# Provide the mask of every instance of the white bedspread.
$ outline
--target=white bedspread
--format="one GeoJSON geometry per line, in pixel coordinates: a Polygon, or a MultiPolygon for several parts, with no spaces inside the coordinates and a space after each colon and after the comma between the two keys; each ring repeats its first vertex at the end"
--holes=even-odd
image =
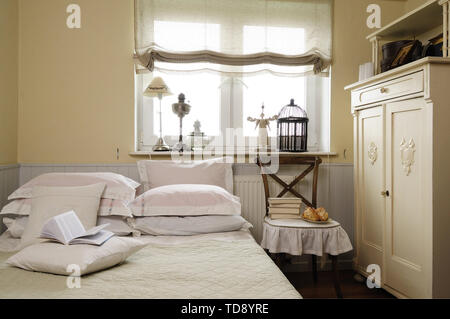
{"type": "MultiPolygon", "coordinates": [[[[81,278],[81,288],[68,289],[66,283],[67,277],[26,271],[8,266],[4,262],[12,253],[0,253],[0,298],[302,298],[282,273],[250,235],[248,231],[238,231],[236,232],[190,236],[146,236],[140,238],[149,245],[129,258],[124,264],[81,278]]],[[[11,246],[11,239],[7,244],[4,237],[0,242],[0,246],[11,246]]]]}

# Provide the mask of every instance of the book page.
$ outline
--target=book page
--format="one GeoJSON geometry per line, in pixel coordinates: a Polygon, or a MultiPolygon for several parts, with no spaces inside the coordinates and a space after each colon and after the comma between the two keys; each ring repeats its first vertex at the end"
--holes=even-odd
{"type": "Polygon", "coordinates": [[[55,216],[48,220],[44,225],[41,232],[40,237],[44,238],[53,239],[67,245],[71,239],[86,232],[78,217],[74,211],[69,211],[56,216],[55,216]]]}
{"type": "Polygon", "coordinates": [[[46,222],[41,232],[41,237],[58,241],[66,245],[74,243],[85,243],[89,244],[100,245],[105,241],[111,237],[114,233],[103,230],[103,229],[111,224],[107,223],[94,227],[87,231],[85,229],[78,217],[74,211],[70,211],[65,213],[55,216],[46,222]]]}
{"type": "Polygon", "coordinates": [[[100,232],[101,230],[110,225],[108,222],[107,224],[103,224],[98,226],[96,226],[87,231],[82,235],[81,236],[77,236],[77,238],[83,238],[81,237],[91,236],[96,234],[100,232]]]}
{"type": "Polygon", "coordinates": [[[84,227],[78,217],[74,211],[71,211],[54,217],[56,222],[64,237],[64,242],[70,242],[74,238],[81,236],[86,232],[84,227]]]}
{"type": "Polygon", "coordinates": [[[100,246],[101,245],[113,236],[114,236],[114,233],[105,230],[101,230],[94,235],[86,236],[74,239],[70,242],[71,245],[78,244],[85,244],[96,245],[100,246]]]}
{"type": "Polygon", "coordinates": [[[42,238],[54,240],[67,244],[69,242],[65,240],[65,239],[56,222],[54,218],[51,218],[50,220],[45,223],[41,232],[40,237],[42,238]]]}

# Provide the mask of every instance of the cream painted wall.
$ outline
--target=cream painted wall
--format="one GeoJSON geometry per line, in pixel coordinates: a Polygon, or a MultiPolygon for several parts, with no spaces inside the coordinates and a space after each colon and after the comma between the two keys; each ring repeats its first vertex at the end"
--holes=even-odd
{"type": "MultiPolygon", "coordinates": [[[[65,8],[72,0],[20,0],[20,79],[18,160],[22,163],[96,163],[133,162],[137,159],[126,154],[134,148],[134,92],[132,55],[133,51],[133,0],[76,0],[82,10],[82,29],[70,31],[65,24],[66,17],[65,8]],[[121,151],[120,160],[116,159],[116,147],[121,151]]],[[[331,102],[331,148],[340,155],[332,160],[338,162],[352,162],[352,118],[350,112],[350,95],[342,88],[358,79],[358,65],[370,60],[370,46],[365,36],[371,32],[366,26],[366,6],[371,3],[379,3],[382,8],[382,23],[386,24],[404,13],[405,2],[392,0],[335,0],[334,12],[333,65],[331,102]],[[343,150],[347,150],[345,159],[343,150]]]]}
{"type": "Polygon", "coordinates": [[[367,35],[376,30],[367,28],[366,21],[368,15],[366,11],[367,6],[372,3],[379,4],[381,8],[382,26],[394,20],[403,14],[405,1],[347,0],[335,0],[334,10],[333,49],[333,60],[331,84],[331,150],[338,153],[338,156],[331,160],[335,162],[353,162],[353,120],[350,110],[350,92],[344,90],[344,86],[358,81],[359,73],[359,65],[371,61],[371,45],[366,39],[367,35]]]}
{"type": "Polygon", "coordinates": [[[20,0],[20,46],[19,148],[18,157],[20,163],[103,163],[132,161],[126,154],[132,149],[134,141],[134,67],[132,58],[134,46],[134,13],[133,0],[20,0]],[[80,4],[82,19],[81,29],[69,29],[66,25],[66,6],[72,3],[80,4]],[[121,155],[120,160],[116,161],[116,150],[119,146],[121,155]]]}
{"type": "Polygon", "coordinates": [[[412,10],[429,1],[430,0],[407,0],[405,4],[405,12],[408,12],[412,10]]]}
{"type": "Polygon", "coordinates": [[[9,164],[17,162],[17,119],[18,97],[18,9],[17,0],[1,0],[0,3],[0,67],[0,164],[9,164]]]}

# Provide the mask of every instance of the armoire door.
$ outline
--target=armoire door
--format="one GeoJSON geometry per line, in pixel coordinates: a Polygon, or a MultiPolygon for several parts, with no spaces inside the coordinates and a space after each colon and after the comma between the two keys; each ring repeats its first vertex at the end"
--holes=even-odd
{"type": "Polygon", "coordinates": [[[432,251],[431,242],[432,206],[430,178],[431,172],[430,132],[428,125],[430,116],[423,98],[418,98],[398,102],[388,103],[386,107],[386,189],[390,192],[386,199],[386,223],[385,272],[386,285],[391,287],[410,298],[425,298],[431,296],[431,259],[428,254],[432,251]]]}
{"type": "Polygon", "coordinates": [[[357,177],[358,175],[357,204],[357,235],[358,249],[357,253],[358,265],[363,271],[367,271],[367,266],[373,264],[378,265],[381,269],[381,276],[383,282],[383,236],[385,204],[385,200],[381,193],[384,189],[384,116],[383,106],[363,110],[358,112],[358,154],[357,177]]]}

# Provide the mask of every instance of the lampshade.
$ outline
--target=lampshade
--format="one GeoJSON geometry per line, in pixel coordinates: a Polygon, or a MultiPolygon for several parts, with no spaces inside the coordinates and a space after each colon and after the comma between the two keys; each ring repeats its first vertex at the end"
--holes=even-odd
{"type": "Polygon", "coordinates": [[[170,90],[164,81],[161,77],[155,77],[144,92],[143,95],[146,96],[151,97],[160,96],[165,96],[172,95],[171,91],[170,90]]]}

